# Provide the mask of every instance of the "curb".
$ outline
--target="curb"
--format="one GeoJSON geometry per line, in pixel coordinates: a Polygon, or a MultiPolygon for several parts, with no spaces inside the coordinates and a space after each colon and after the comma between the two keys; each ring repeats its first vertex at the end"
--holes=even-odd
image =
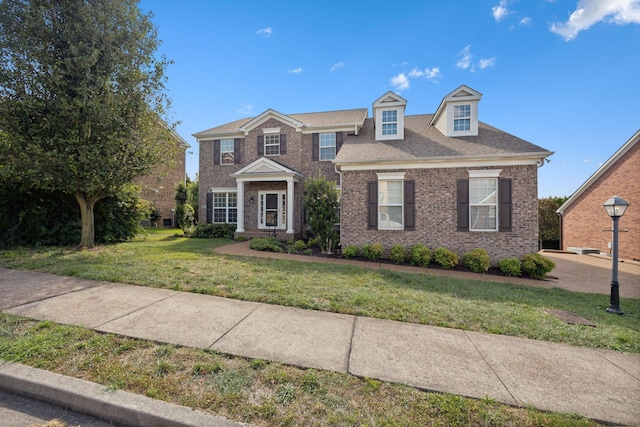
{"type": "Polygon", "coordinates": [[[111,391],[104,386],[87,381],[11,362],[0,362],[0,388],[10,392],[57,405],[110,422],[126,426],[157,427],[171,426],[188,427],[204,426],[221,427],[250,427],[250,424],[240,423],[186,407],[119,390],[111,391]]]}

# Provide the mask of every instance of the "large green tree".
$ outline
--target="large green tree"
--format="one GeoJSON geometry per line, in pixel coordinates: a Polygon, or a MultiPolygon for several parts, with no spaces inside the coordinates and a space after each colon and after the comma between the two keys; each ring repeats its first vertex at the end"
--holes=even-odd
{"type": "Polygon", "coordinates": [[[560,221],[559,216],[556,211],[568,198],[566,197],[550,197],[546,198],[540,198],[538,201],[538,205],[539,247],[543,249],[543,242],[559,242],[560,236],[560,221]]]}
{"type": "Polygon", "coordinates": [[[80,208],[82,222],[81,247],[94,247],[94,207],[97,202],[112,195],[136,178],[151,173],[158,165],[171,161],[176,145],[170,134],[166,119],[169,101],[165,90],[167,59],[156,57],[159,40],[150,15],[140,11],[135,0],[1,0],[0,5],[0,133],[0,180],[16,180],[36,189],[59,191],[73,195],[80,208]]]}

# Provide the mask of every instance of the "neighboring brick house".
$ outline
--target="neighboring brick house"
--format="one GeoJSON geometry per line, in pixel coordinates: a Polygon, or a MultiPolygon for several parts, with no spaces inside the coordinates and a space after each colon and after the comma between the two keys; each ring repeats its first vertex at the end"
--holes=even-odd
{"type": "Polygon", "coordinates": [[[271,109],[254,118],[243,119],[194,134],[200,145],[199,187],[200,191],[200,216],[210,222],[237,222],[237,233],[253,236],[275,233],[282,239],[298,238],[305,228],[302,204],[305,179],[320,174],[338,183],[341,193],[341,247],[380,242],[388,249],[395,244],[411,245],[421,243],[433,248],[443,246],[461,254],[476,247],[483,247],[488,251],[494,264],[499,259],[537,251],[537,169],[551,152],[478,121],[478,104],[482,95],[464,84],[446,96],[434,114],[405,116],[406,100],[389,91],[373,103],[373,118],[368,118],[368,109],[285,115],[271,109]]]}
{"type": "Polygon", "coordinates": [[[557,211],[561,216],[561,248],[567,250],[596,249],[603,253],[611,253],[612,232],[612,221],[602,205],[611,197],[616,195],[624,199],[629,205],[624,215],[619,220],[619,241],[618,246],[620,258],[640,260],[640,180],[640,130],[638,130],[626,143],[593,174],[557,211]]]}
{"type": "Polygon", "coordinates": [[[186,150],[191,147],[184,139],[172,130],[172,134],[180,148],[176,151],[177,155],[174,164],[160,166],[154,174],[144,176],[138,179],[137,183],[141,188],[141,198],[145,200],[150,201],[153,206],[157,208],[161,216],[157,219],[153,225],[161,227],[176,227],[174,215],[176,188],[179,183],[185,184],[186,176],[185,164],[186,150]]]}

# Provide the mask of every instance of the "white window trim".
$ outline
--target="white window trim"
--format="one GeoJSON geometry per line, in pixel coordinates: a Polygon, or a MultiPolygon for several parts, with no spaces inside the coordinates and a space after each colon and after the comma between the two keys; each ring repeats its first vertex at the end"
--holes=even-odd
{"type": "Polygon", "coordinates": [[[378,193],[377,198],[380,194],[380,181],[402,181],[401,191],[402,189],[402,200],[400,204],[389,204],[389,203],[382,205],[378,199],[378,213],[377,211],[378,219],[378,230],[399,231],[403,231],[405,227],[404,214],[404,203],[405,199],[404,188],[404,183],[406,172],[393,172],[389,173],[377,173],[378,181],[378,193]],[[380,210],[381,206],[401,206],[401,211],[402,227],[397,228],[389,227],[383,227],[379,224],[382,222],[380,218],[381,213],[380,210]]]}
{"type": "Polygon", "coordinates": [[[318,157],[319,161],[330,161],[335,159],[337,146],[337,140],[335,132],[324,132],[319,134],[318,139],[318,157]],[[333,135],[333,146],[322,146],[322,135],[333,135]],[[327,158],[323,159],[322,157],[323,147],[326,151],[326,149],[333,148],[333,155],[331,158],[327,158]]]}
{"type": "Polygon", "coordinates": [[[263,134],[280,134],[281,127],[275,127],[273,128],[263,128],[262,130],[263,134]]]}
{"type": "Polygon", "coordinates": [[[220,160],[219,158],[220,165],[231,165],[235,164],[235,157],[234,159],[235,151],[235,143],[234,139],[231,139],[227,138],[225,139],[221,139],[220,142],[220,160]],[[223,158],[225,153],[231,153],[232,162],[230,163],[223,163],[223,158]],[[228,151],[223,150],[223,142],[227,141],[225,142],[231,142],[231,151],[226,150],[228,151]]]}
{"type": "Polygon", "coordinates": [[[279,132],[277,133],[271,133],[265,134],[264,141],[264,155],[267,156],[276,156],[280,155],[280,136],[279,132]],[[277,144],[267,144],[267,138],[271,136],[277,136],[277,144]],[[267,153],[267,149],[268,145],[270,147],[277,147],[277,153],[267,153]]]}
{"type": "Polygon", "coordinates": [[[213,193],[213,199],[211,208],[212,215],[211,219],[213,224],[222,224],[226,223],[231,224],[237,224],[237,218],[235,222],[229,222],[229,209],[236,209],[236,219],[239,211],[238,208],[239,201],[237,195],[237,191],[235,188],[231,189],[218,188],[220,189],[212,189],[211,193],[213,193]],[[216,194],[226,194],[226,203],[225,207],[215,207],[215,200],[216,194]],[[215,209],[225,209],[225,222],[215,222],[215,209]],[[236,194],[236,207],[229,207],[229,194],[236,194]]]}
{"type": "MultiPolygon", "coordinates": [[[[498,193],[499,189],[498,180],[502,169],[491,169],[489,170],[468,170],[470,180],[475,178],[484,179],[491,178],[496,180],[496,187],[495,204],[492,205],[495,207],[495,228],[489,229],[472,228],[472,217],[471,211],[472,207],[481,206],[492,206],[487,204],[473,204],[469,200],[469,231],[474,232],[499,232],[499,195],[498,193]]],[[[469,189],[469,196],[470,194],[470,187],[469,189]]]]}
{"type": "Polygon", "coordinates": [[[382,119],[382,135],[386,137],[397,136],[398,132],[398,110],[396,109],[385,109],[381,111],[382,119]],[[395,120],[391,121],[387,121],[385,122],[384,118],[386,112],[395,112],[396,118],[395,116],[395,120]],[[395,132],[391,133],[385,133],[384,129],[385,125],[392,125],[395,124],[395,132]]]}

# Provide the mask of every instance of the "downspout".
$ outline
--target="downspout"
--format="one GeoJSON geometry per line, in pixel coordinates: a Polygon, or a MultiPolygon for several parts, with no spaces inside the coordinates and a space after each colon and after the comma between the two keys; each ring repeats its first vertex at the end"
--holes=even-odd
{"type": "MultiPolygon", "coordinates": [[[[334,171],[339,175],[340,193],[340,199],[342,199],[342,174],[338,169],[336,164],[334,162],[334,171]]],[[[340,219],[339,217],[340,229],[342,226],[342,207],[340,207],[340,219]]]]}

